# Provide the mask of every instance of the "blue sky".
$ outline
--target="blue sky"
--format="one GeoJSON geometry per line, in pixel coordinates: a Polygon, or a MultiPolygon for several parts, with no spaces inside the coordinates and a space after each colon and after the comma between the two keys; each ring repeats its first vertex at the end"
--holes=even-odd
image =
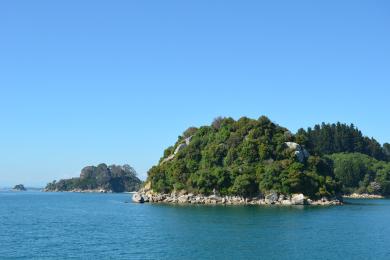
{"type": "Polygon", "coordinates": [[[256,118],[265,114],[274,121],[295,131],[300,127],[307,127],[323,121],[354,123],[368,136],[373,136],[381,143],[390,142],[390,101],[390,1],[148,1],[71,1],[1,1],[0,9],[0,186],[9,186],[20,183],[31,186],[42,186],[55,179],[77,176],[83,166],[97,164],[101,162],[132,165],[144,179],[149,168],[158,161],[164,149],[175,142],[178,135],[188,127],[209,124],[216,116],[249,117],[256,118]]]}

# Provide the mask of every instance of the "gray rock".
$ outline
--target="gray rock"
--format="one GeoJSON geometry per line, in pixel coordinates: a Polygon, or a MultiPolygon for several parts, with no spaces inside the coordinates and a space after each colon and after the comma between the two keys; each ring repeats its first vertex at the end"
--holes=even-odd
{"type": "Polygon", "coordinates": [[[292,142],[285,142],[285,144],[289,150],[290,149],[293,150],[296,157],[300,162],[304,162],[306,158],[307,158],[310,156],[309,152],[300,145],[298,143],[292,142]]]}
{"type": "Polygon", "coordinates": [[[188,137],[184,140],[184,143],[179,144],[175,150],[173,154],[169,155],[167,158],[163,159],[161,163],[159,164],[162,164],[166,162],[170,161],[174,159],[176,154],[182,150],[190,144],[192,137],[192,136],[188,137]]]}
{"type": "Polygon", "coordinates": [[[306,199],[304,195],[302,194],[293,194],[291,199],[291,203],[294,205],[305,205],[306,203],[306,199]]]}
{"type": "Polygon", "coordinates": [[[179,196],[178,199],[178,203],[188,203],[189,202],[189,198],[188,195],[181,195],[183,196],[179,196]]]}
{"type": "Polygon", "coordinates": [[[132,197],[132,201],[138,203],[144,203],[144,199],[142,195],[138,193],[135,193],[132,197]]]}
{"type": "Polygon", "coordinates": [[[297,150],[301,149],[301,147],[298,143],[292,142],[285,142],[285,144],[289,149],[293,150],[297,150]]]}
{"type": "Polygon", "coordinates": [[[181,143],[181,145],[180,143],[176,149],[175,148],[174,155],[175,155],[186,147],[187,147],[187,144],[185,143],[181,143]]]}
{"type": "Polygon", "coordinates": [[[150,200],[149,196],[143,194],[142,196],[141,194],[143,201],[144,202],[149,202],[150,200]]]}
{"type": "Polygon", "coordinates": [[[278,194],[276,192],[272,192],[268,194],[265,197],[265,202],[268,204],[275,204],[278,200],[278,194]]]}
{"type": "Polygon", "coordinates": [[[222,202],[222,198],[217,195],[210,195],[208,198],[209,201],[213,204],[221,203],[222,202]]]}
{"type": "Polygon", "coordinates": [[[185,139],[185,144],[188,146],[190,143],[193,136],[190,136],[185,139]]]}
{"type": "Polygon", "coordinates": [[[170,154],[167,158],[163,159],[164,160],[160,163],[162,164],[169,161],[173,160],[175,156],[173,153],[171,156],[170,154]]]}

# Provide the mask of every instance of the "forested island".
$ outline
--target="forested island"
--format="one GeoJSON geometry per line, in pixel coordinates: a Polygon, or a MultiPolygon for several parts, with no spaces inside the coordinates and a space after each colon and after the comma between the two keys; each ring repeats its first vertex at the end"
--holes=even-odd
{"type": "Polygon", "coordinates": [[[199,203],[248,204],[318,204],[341,203],[341,195],[349,195],[353,193],[386,196],[390,194],[390,147],[388,143],[382,145],[373,138],[366,137],[355,126],[340,123],[315,125],[314,128],[300,129],[294,134],[286,128],[281,126],[263,116],[256,120],[243,117],[236,121],[231,118],[216,118],[210,126],[190,127],[181,135],[173,146],[167,148],[159,162],[149,170],[146,185],[133,197],[135,201],[199,203]]]}
{"type": "Polygon", "coordinates": [[[45,191],[53,191],[58,192],[62,191],[83,192],[130,192],[138,190],[141,186],[142,182],[137,176],[136,171],[131,166],[127,165],[120,166],[118,165],[112,165],[108,166],[105,164],[100,164],[97,166],[88,166],[82,169],[79,178],[64,179],[47,184],[45,191]]]}
{"type": "Polygon", "coordinates": [[[25,188],[23,184],[17,184],[19,185],[15,185],[12,190],[15,191],[27,191],[27,189],[25,188]]]}

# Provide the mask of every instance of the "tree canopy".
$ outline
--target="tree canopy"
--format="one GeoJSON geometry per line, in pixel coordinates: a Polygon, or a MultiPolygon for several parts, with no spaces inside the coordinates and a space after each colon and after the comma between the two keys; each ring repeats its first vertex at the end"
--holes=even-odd
{"type": "Polygon", "coordinates": [[[390,144],[386,143],[382,147],[375,139],[364,136],[355,126],[340,123],[332,124],[322,123],[306,130],[300,129],[296,134],[292,134],[289,130],[276,124],[266,117],[263,116],[256,120],[243,117],[238,120],[220,117],[216,118],[209,126],[191,127],[182,134],[174,145],[166,149],[159,163],[151,168],[148,173],[148,180],[155,191],[165,193],[182,190],[195,193],[208,194],[215,192],[225,195],[255,196],[273,191],[285,194],[302,193],[312,198],[336,196],[343,193],[358,192],[363,192],[386,195],[390,194],[390,163],[385,162],[390,159],[390,144]],[[298,143],[303,148],[308,150],[310,156],[301,161],[296,155],[298,151],[285,147],[288,142],[298,143]]]}
{"type": "Polygon", "coordinates": [[[338,153],[326,156],[333,161],[334,172],[336,177],[342,182],[344,192],[349,193],[355,192],[358,193],[364,193],[386,195],[390,195],[390,162],[379,161],[367,155],[358,153],[338,153]]]}
{"type": "Polygon", "coordinates": [[[376,139],[363,136],[361,131],[352,124],[350,125],[339,123],[333,124],[327,124],[323,123],[320,125],[315,125],[314,128],[309,128],[306,130],[300,129],[296,135],[297,140],[307,148],[311,153],[320,155],[324,154],[343,153],[341,152],[350,153],[360,153],[368,155],[378,160],[390,160],[390,144],[384,144],[383,148],[376,139]]]}
{"type": "Polygon", "coordinates": [[[296,151],[286,148],[286,142],[296,142],[296,137],[287,129],[276,124],[266,117],[263,116],[256,120],[243,117],[236,121],[231,118],[216,118],[210,126],[203,126],[199,128],[192,127],[184,132],[178,139],[175,145],[166,149],[158,165],[151,168],[148,173],[148,179],[151,183],[154,190],[160,192],[170,192],[176,190],[184,190],[195,193],[210,194],[215,191],[223,195],[232,195],[253,196],[272,191],[288,194],[300,192],[310,197],[336,196],[340,191],[341,185],[335,178],[331,165],[331,159],[311,156],[303,161],[297,160],[296,151]],[[188,137],[192,137],[188,145],[183,145],[188,137]]]}

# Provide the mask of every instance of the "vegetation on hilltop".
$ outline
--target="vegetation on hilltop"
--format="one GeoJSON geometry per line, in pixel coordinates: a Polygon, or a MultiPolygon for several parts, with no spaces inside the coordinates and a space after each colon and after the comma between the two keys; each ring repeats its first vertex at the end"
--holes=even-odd
{"type": "Polygon", "coordinates": [[[131,166],[127,165],[120,166],[114,165],[107,166],[106,164],[100,164],[97,166],[88,166],[82,169],[81,173],[79,178],[65,179],[58,181],[54,181],[46,186],[46,191],[61,191],[84,190],[100,190],[116,192],[134,191],[139,189],[142,183],[135,171],[131,166]]]}
{"type": "Polygon", "coordinates": [[[218,118],[209,126],[203,126],[199,128],[191,127],[184,132],[178,139],[175,145],[166,149],[158,165],[151,168],[148,173],[148,180],[155,191],[165,193],[182,190],[198,194],[209,194],[216,192],[222,195],[233,195],[252,196],[274,192],[285,194],[301,193],[312,198],[331,197],[354,191],[385,194],[390,194],[389,185],[390,173],[389,164],[381,160],[390,160],[390,145],[386,143],[383,147],[374,139],[363,136],[361,132],[352,125],[347,125],[339,123],[317,125],[312,129],[305,130],[301,129],[294,135],[287,129],[274,123],[263,115],[257,120],[242,117],[237,121],[231,118],[218,118]],[[303,160],[299,160],[296,150],[286,148],[286,142],[296,142],[309,151],[310,155],[303,160]],[[361,171],[356,171],[356,167],[361,171]]]}
{"type": "Polygon", "coordinates": [[[320,125],[315,125],[313,129],[309,127],[307,130],[299,129],[296,135],[296,140],[303,145],[313,154],[324,155],[322,154],[345,153],[360,153],[368,155],[378,160],[390,160],[390,144],[386,143],[383,147],[373,138],[369,138],[363,135],[361,131],[352,124],[350,125],[338,123],[336,124],[327,124],[323,123],[320,125]]]}
{"type": "Polygon", "coordinates": [[[223,195],[234,195],[251,196],[272,191],[279,192],[284,194],[303,193],[309,197],[336,196],[341,190],[341,185],[335,178],[329,159],[318,156],[311,156],[303,161],[298,160],[294,150],[287,149],[285,142],[295,142],[296,137],[287,129],[272,122],[266,117],[262,116],[257,121],[244,117],[236,121],[231,118],[217,118],[211,125],[198,128],[192,127],[185,131],[174,146],[167,149],[160,161],[159,165],[152,167],[148,173],[148,179],[151,183],[154,190],[160,192],[170,192],[174,190],[185,190],[196,193],[209,194],[215,191],[223,195]],[[167,161],[163,160],[172,154],[189,136],[192,136],[190,143],[179,151],[172,160],[167,161]]]}
{"type": "Polygon", "coordinates": [[[339,153],[326,156],[333,161],[333,165],[335,177],[342,182],[344,193],[363,193],[383,195],[385,196],[390,194],[390,162],[380,161],[367,155],[359,153],[339,153]]]}

